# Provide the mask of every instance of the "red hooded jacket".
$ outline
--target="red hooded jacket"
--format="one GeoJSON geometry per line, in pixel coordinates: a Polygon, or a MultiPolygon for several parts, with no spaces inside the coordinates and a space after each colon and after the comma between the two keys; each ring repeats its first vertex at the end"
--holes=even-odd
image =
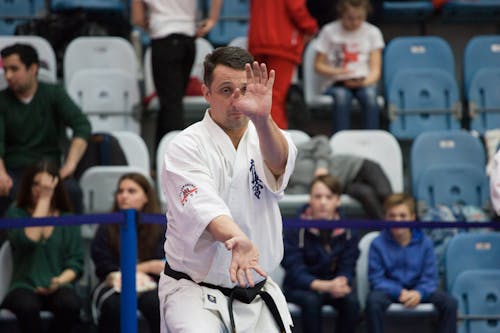
{"type": "Polygon", "coordinates": [[[250,19],[248,40],[250,53],[254,55],[272,55],[289,59],[298,64],[302,62],[302,54],[304,46],[304,34],[313,34],[317,32],[318,28],[316,21],[309,13],[307,9],[305,0],[250,0],[250,19]]]}

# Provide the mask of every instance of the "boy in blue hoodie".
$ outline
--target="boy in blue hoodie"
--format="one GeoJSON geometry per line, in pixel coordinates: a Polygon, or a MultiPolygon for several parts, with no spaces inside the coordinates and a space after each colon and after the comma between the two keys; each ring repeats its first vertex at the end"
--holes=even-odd
{"type": "MultiPolygon", "coordinates": [[[[366,309],[368,333],[380,333],[384,332],[383,321],[385,312],[391,303],[398,302],[409,308],[413,308],[423,302],[433,304],[438,312],[439,332],[444,333],[456,332],[457,309],[457,301],[447,294],[438,290],[438,279],[436,261],[432,242],[420,229],[398,228],[390,228],[382,231],[378,237],[372,242],[369,253],[369,263],[368,274],[371,290],[367,300],[366,309]]],[[[406,194],[392,194],[387,198],[384,204],[385,219],[389,221],[415,221],[415,204],[413,198],[406,194]]]]}

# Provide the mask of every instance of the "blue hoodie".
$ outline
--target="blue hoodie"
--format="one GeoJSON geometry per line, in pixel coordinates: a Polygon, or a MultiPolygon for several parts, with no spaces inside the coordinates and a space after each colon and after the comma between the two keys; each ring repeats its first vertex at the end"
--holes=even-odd
{"type": "Polygon", "coordinates": [[[412,237],[410,242],[407,246],[403,247],[395,240],[389,230],[383,230],[378,237],[374,239],[371,245],[369,253],[369,261],[368,274],[371,290],[381,291],[389,295],[392,300],[397,302],[402,289],[415,290],[421,294],[422,301],[426,301],[431,294],[437,290],[438,279],[435,256],[432,241],[424,235],[422,231],[418,229],[411,229],[412,237]]]}

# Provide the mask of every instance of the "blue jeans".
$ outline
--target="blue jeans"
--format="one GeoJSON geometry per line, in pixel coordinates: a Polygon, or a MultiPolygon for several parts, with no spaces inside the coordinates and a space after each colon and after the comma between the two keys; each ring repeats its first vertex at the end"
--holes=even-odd
{"type": "Polygon", "coordinates": [[[328,304],[333,306],[336,310],[338,315],[335,319],[336,325],[334,333],[355,333],[359,317],[359,304],[357,298],[356,293],[352,292],[345,297],[341,298],[333,298],[328,294],[315,292],[315,291],[295,289],[296,290],[285,290],[286,300],[296,304],[301,307],[302,332],[322,332],[322,306],[328,304]]]}
{"type": "Polygon", "coordinates": [[[354,89],[350,89],[338,84],[335,84],[326,90],[325,94],[331,95],[333,97],[334,101],[332,113],[333,119],[333,128],[334,132],[351,128],[350,127],[350,113],[352,98],[355,97],[361,105],[361,111],[363,126],[366,129],[377,129],[380,127],[379,122],[379,108],[377,102],[377,91],[375,85],[368,86],[354,89]]]}
{"type": "MultiPolygon", "coordinates": [[[[446,293],[439,291],[435,291],[426,299],[421,301],[428,303],[432,303],[435,307],[438,313],[438,317],[439,333],[457,333],[457,301],[452,297],[446,293]]],[[[386,311],[390,304],[397,301],[393,300],[385,293],[378,291],[372,291],[368,296],[366,305],[367,331],[369,333],[383,333],[384,331],[383,322],[386,311]]]]}

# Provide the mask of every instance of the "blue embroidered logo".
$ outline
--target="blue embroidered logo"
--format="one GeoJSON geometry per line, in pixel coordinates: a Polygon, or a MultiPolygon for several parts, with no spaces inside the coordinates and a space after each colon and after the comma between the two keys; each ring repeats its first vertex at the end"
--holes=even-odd
{"type": "Polygon", "coordinates": [[[209,301],[216,304],[217,300],[216,302],[216,297],[212,295],[208,294],[207,293],[207,297],[208,301],[209,301]]]}
{"type": "Polygon", "coordinates": [[[256,170],[255,163],[253,159],[251,159],[250,162],[250,170],[252,177],[252,190],[255,196],[259,199],[260,199],[261,191],[264,187],[262,184],[262,180],[258,177],[256,170]]]}

